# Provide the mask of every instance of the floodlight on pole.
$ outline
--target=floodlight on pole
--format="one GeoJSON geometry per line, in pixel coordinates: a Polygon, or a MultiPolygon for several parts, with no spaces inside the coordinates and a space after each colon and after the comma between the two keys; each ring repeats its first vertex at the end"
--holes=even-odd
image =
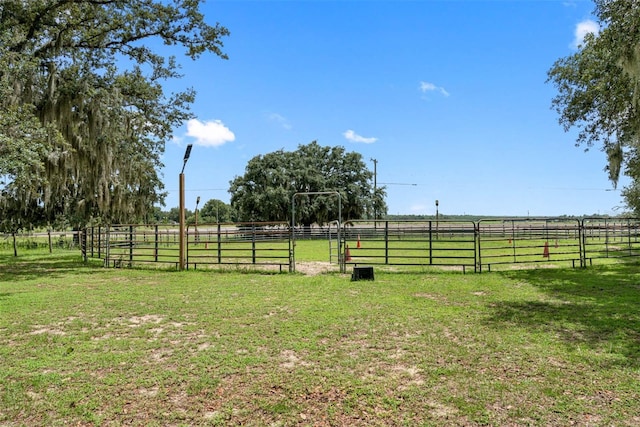
{"type": "Polygon", "coordinates": [[[184,270],[185,266],[185,195],[184,170],[192,149],[192,144],[187,145],[183,160],[182,168],[179,177],[179,270],[184,270]]]}
{"type": "Polygon", "coordinates": [[[186,150],[184,155],[183,164],[181,172],[181,175],[184,171],[184,169],[188,160],[189,159],[193,144],[190,144],[188,146],[187,144],[186,150]]]}

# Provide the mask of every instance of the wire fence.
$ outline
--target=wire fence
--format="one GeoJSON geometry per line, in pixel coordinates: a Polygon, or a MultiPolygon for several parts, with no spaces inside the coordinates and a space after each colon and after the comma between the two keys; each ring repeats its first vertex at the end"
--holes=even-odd
{"type": "Polygon", "coordinates": [[[13,251],[16,255],[20,252],[35,250],[47,250],[51,253],[58,250],[66,250],[80,247],[80,237],[82,233],[77,231],[62,231],[46,230],[48,231],[36,232],[4,233],[0,233],[0,251],[13,251]]]}

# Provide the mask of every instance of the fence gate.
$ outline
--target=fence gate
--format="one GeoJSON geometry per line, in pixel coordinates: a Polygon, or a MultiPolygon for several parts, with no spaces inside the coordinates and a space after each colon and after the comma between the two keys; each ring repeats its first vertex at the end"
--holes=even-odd
{"type": "Polygon", "coordinates": [[[293,194],[291,205],[292,205],[291,226],[291,253],[290,272],[295,272],[295,249],[296,245],[295,241],[296,237],[296,208],[296,198],[300,196],[321,195],[337,196],[338,210],[338,220],[333,222],[337,222],[337,248],[338,260],[340,268],[340,272],[344,273],[346,268],[341,254],[342,248],[342,244],[340,236],[340,228],[342,221],[342,205],[340,192],[334,191],[322,191],[320,192],[301,192],[293,194]]]}
{"type": "Polygon", "coordinates": [[[339,221],[333,221],[329,223],[328,237],[329,243],[329,260],[331,264],[335,263],[340,264],[342,260],[340,238],[340,225],[339,221]]]}

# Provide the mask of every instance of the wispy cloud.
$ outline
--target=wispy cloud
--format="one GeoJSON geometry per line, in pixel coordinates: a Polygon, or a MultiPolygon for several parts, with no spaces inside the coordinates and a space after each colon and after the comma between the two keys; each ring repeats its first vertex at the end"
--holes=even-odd
{"type": "Polygon", "coordinates": [[[235,134],[230,129],[225,126],[223,122],[219,120],[215,120],[203,122],[197,119],[192,119],[187,122],[187,131],[186,135],[195,139],[195,144],[202,146],[220,146],[228,142],[231,142],[235,140],[235,134]]]}
{"type": "Polygon", "coordinates": [[[450,96],[449,92],[444,88],[429,82],[421,81],[420,84],[419,88],[422,93],[432,92],[438,92],[444,96],[446,97],[450,96]]]}
{"type": "Polygon", "coordinates": [[[279,125],[284,129],[287,130],[291,130],[292,126],[287,118],[277,113],[269,113],[266,118],[270,121],[275,123],[279,125]]]}
{"type": "Polygon", "coordinates": [[[363,143],[368,144],[376,142],[379,138],[371,137],[364,137],[360,135],[359,135],[352,130],[348,130],[343,133],[343,135],[348,141],[358,143],[363,143]]]}
{"type": "Polygon", "coordinates": [[[600,27],[598,23],[592,20],[589,19],[582,21],[577,24],[574,33],[574,39],[570,46],[571,48],[575,49],[579,49],[584,45],[584,41],[587,34],[591,34],[598,35],[600,31],[600,27]]]}

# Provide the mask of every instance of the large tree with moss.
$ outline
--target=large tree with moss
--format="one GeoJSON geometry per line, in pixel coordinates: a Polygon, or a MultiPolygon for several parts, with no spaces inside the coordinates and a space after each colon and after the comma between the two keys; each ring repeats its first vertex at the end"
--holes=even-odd
{"type": "MultiPolygon", "coordinates": [[[[347,152],[344,147],[338,146],[334,147],[322,146],[315,142],[305,145],[300,145],[296,151],[288,151],[280,150],[253,158],[247,163],[244,176],[239,176],[230,182],[231,205],[235,210],[239,221],[290,221],[293,195],[299,193],[336,191],[340,193],[342,219],[373,218],[375,206],[378,217],[385,215],[387,207],[384,198],[386,194],[384,186],[374,189],[372,183],[373,174],[366,166],[360,153],[347,152]]],[[[314,223],[321,225],[338,218],[338,199],[330,195],[301,195],[296,201],[296,223],[308,226],[314,223]]]]}
{"type": "Polygon", "coordinates": [[[621,172],[631,177],[631,183],[622,193],[628,206],[640,214],[640,3],[636,0],[596,0],[596,14],[602,30],[597,34],[590,34],[576,53],[558,60],[549,71],[549,80],[556,86],[558,93],[552,104],[560,116],[560,122],[566,130],[578,128],[577,144],[588,148],[598,146],[606,153],[608,161],[605,167],[613,184],[617,185],[621,172]]]}
{"type": "Polygon", "coordinates": [[[182,47],[188,57],[195,59],[207,51],[224,58],[221,39],[229,33],[225,27],[207,24],[199,10],[200,0],[5,0],[0,3],[0,168],[0,216],[4,221],[4,228],[17,228],[62,218],[76,227],[91,221],[123,222],[138,220],[163,198],[159,169],[165,142],[171,137],[172,129],[190,117],[189,105],[194,100],[194,91],[190,89],[180,93],[164,93],[163,82],[180,77],[178,64],[174,57],[165,57],[150,47],[152,41],[182,47]]]}

